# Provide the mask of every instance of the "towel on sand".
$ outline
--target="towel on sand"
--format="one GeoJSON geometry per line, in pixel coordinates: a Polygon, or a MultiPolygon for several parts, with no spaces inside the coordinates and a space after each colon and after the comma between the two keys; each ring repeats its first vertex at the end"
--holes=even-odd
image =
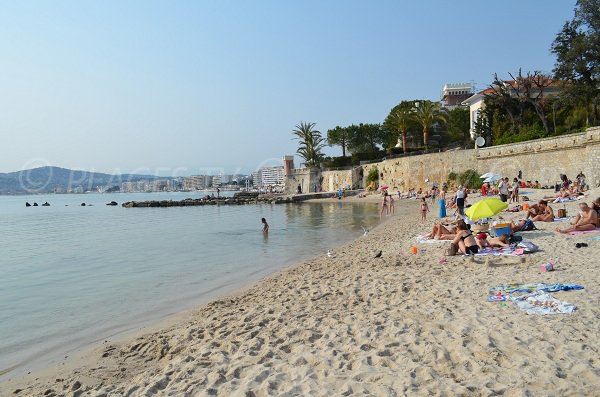
{"type": "Polygon", "coordinates": [[[598,228],[594,230],[582,231],[574,231],[568,233],[571,235],[579,235],[584,234],[595,233],[600,232],[600,228],[598,228]]]}
{"type": "Polygon", "coordinates": [[[576,309],[576,305],[558,300],[546,292],[540,291],[536,291],[536,292],[522,296],[517,298],[513,298],[513,302],[522,310],[528,314],[537,315],[566,314],[573,313],[576,309]]]}
{"type": "Polygon", "coordinates": [[[562,291],[577,290],[584,289],[583,285],[573,284],[566,284],[556,283],[552,284],[544,283],[514,283],[510,284],[503,284],[492,288],[488,291],[493,294],[500,292],[508,293],[509,294],[519,292],[532,293],[530,292],[536,291],[553,292],[562,291]]]}
{"type": "Polygon", "coordinates": [[[566,217],[558,218],[560,217],[555,217],[553,221],[556,222],[560,222],[569,221],[574,219],[574,217],[570,216],[571,217],[566,217]]]}
{"type": "Polygon", "coordinates": [[[486,247],[479,250],[475,256],[519,256],[525,253],[523,249],[520,249],[511,247],[503,248],[498,248],[486,247]]]}
{"type": "Polygon", "coordinates": [[[582,196],[580,196],[576,198],[570,197],[565,198],[559,197],[554,200],[553,203],[562,203],[571,202],[579,200],[580,197],[584,197],[582,196]]]}

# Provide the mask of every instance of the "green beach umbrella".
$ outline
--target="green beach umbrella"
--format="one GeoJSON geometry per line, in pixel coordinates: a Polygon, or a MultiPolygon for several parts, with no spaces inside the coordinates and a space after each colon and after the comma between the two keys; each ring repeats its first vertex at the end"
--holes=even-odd
{"type": "Polygon", "coordinates": [[[487,198],[477,202],[470,207],[465,211],[465,215],[474,221],[478,220],[482,218],[489,218],[497,214],[508,207],[508,203],[504,202],[497,198],[487,198]]]}

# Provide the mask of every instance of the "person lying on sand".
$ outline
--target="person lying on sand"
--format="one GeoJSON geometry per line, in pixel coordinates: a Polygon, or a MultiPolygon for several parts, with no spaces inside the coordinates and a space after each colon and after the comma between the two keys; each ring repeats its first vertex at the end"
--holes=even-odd
{"type": "Polygon", "coordinates": [[[572,224],[574,226],[562,230],[556,227],[556,231],[560,233],[569,233],[577,231],[587,231],[594,230],[599,227],[599,220],[597,212],[588,206],[587,203],[580,203],[579,206],[580,211],[575,220],[572,224]]]}
{"type": "Polygon", "coordinates": [[[541,200],[538,204],[538,211],[539,209],[538,215],[534,216],[532,219],[535,223],[535,221],[546,222],[553,222],[554,220],[554,214],[552,209],[545,200],[541,200]]]}
{"type": "Polygon", "coordinates": [[[480,248],[489,247],[508,247],[511,245],[507,242],[509,241],[509,237],[506,233],[498,238],[488,237],[487,234],[482,232],[482,233],[477,234],[477,244],[480,248]]]}
{"type": "Polygon", "coordinates": [[[433,225],[432,231],[429,235],[425,236],[430,239],[443,240],[453,240],[455,236],[455,227],[448,225],[446,226],[440,223],[437,223],[433,225]]]}
{"type": "Polygon", "coordinates": [[[452,243],[458,246],[459,251],[464,254],[469,255],[478,253],[479,247],[477,244],[472,232],[468,228],[465,222],[461,220],[457,220],[457,233],[452,243]]]}

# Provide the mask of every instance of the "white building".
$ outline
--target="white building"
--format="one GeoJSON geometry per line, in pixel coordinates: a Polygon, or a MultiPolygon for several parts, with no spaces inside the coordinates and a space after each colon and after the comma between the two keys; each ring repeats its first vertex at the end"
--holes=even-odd
{"type": "Polygon", "coordinates": [[[284,172],[284,166],[274,166],[272,167],[264,167],[259,170],[260,176],[260,186],[264,187],[273,186],[283,186],[285,181],[284,172]]]}
{"type": "Polygon", "coordinates": [[[194,175],[189,177],[184,178],[183,186],[185,190],[202,190],[212,187],[213,177],[209,175],[194,175]]]}
{"type": "Polygon", "coordinates": [[[442,106],[450,110],[459,106],[468,98],[473,95],[474,91],[474,83],[450,83],[443,86],[441,94],[441,102],[442,106]]]}

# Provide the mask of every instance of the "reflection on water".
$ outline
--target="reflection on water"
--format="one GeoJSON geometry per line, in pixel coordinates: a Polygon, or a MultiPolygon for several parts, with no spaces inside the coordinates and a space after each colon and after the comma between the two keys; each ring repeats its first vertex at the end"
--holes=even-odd
{"type": "Polygon", "coordinates": [[[180,199],[196,196],[187,194],[54,195],[27,197],[0,197],[0,336],[0,370],[31,360],[63,356],[68,349],[89,344],[93,340],[103,339],[120,330],[162,317],[204,301],[213,294],[230,291],[241,283],[251,282],[273,271],[308,257],[323,254],[334,245],[362,235],[362,226],[371,227],[378,221],[377,205],[338,203],[309,203],[286,205],[221,206],[129,209],[105,206],[107,202],[152,199],[180,199]],[[25,207],[25,201],[50,202],[52,207],[25,207]],[[270,226],[268,237],[262,234],[261,217],[266,218],[270,226]],[[93,206],[80,207],[82,201],[93,206]]]}

